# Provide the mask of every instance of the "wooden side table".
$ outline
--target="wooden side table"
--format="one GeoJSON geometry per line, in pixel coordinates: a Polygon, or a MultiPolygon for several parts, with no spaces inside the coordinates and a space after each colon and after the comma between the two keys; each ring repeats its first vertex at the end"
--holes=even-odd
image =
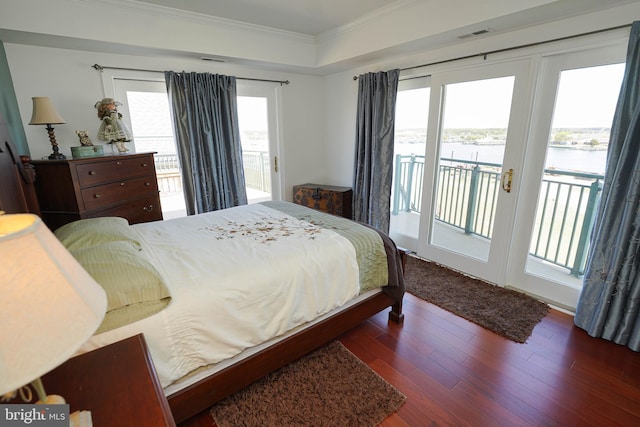
{"type": "Polygon", "coordinates": [[[70,406],[70,412],[81,410],[90,410],[94,427],[132,426],[143,427],[176,426],[166,398],[161,387],[143,335],[138,335],[72,358],[44,376],[42,380],[47,393],[61,395],[70,406]]]}

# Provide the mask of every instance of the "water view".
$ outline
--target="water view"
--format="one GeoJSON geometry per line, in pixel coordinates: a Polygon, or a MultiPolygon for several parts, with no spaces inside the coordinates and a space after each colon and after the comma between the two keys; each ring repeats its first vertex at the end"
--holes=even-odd
{"type": "MultiPolygon", "coordinates": [[[[597,129],[565,129],[554,131],[547,151],[546,168],[602,174],[605,170],[608,143],[610,128],[599,128],[597,129]]],[[[448,130],[450,134],[445,136],[444,141],[441,146],[440,157],[468,161],[473,161],[502,164],[505,145],[504,141],[505,129],[492,131],[486,129],[474,130],[458,130],[454,133],[448,130]]],[[[396,133],[395,154],[424,156],[426,135],[424,130],[404,130],[396,133]]]]}

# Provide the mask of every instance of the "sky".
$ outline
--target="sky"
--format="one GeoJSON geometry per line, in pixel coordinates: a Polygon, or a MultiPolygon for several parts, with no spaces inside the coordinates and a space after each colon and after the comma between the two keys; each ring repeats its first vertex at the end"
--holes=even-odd
{"type": "Polygon", "coordinates": [[[268,131],[267,99],[263,97],[256,97],[240,96],[237,98],[238,106],[238,110],[240,126],[243,129],[253,131],[268,131]]]}
{"type": "MultiPolygon", "coordinates": [[[[561,75],[554,117],[553,128],[610,127],[624,71],[624,64],[611,65],[564,71],[561,75]]],[[[512,77],[493,79],[447,85],[444,124],[445,128],[506,128],[508,121],[513,81],[512,77]]],[[[425,128],[428,114],[428,104],[429,88],[399,92],[396,115],[396,129],[417,128],[425,128]]]]}
{"type": "Polygon", "coordinates": [[[613,65],[565,71],[561,74],[558,96],[554,115],[552,128],[610,127],[615,109],[624,72],[624,64],[613,65]]]}

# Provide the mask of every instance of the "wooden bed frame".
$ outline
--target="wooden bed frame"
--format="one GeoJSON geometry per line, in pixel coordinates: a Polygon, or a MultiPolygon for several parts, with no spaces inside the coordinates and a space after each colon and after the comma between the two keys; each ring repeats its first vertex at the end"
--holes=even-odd
{"type": "MultiPolygon", "coordinates": [[[[368,318],[388,307],[393,308],[389,315],[390,320],[400,324],[403,320],[402,304],[387,294],[381,292],[366,299],[265,349],[184,389],[167,396],[175,421],[179,423],[208,408],[218,401],[252,383],[267,374],[293,361],[331,341],[368,318]]],[[[9,213],[30,213],[39,214],[34,185],[35,175],[27,157],[16,155],[15,147],[11,144],[8,131],[0,118],[0,210],[9,213]]]]}

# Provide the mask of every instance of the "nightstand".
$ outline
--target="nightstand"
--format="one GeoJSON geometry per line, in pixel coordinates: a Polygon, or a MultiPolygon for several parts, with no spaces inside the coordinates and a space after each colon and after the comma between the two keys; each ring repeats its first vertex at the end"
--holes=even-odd
{"type": "Polygon", "coordinates": [[[90,410],[94,427],[124,427],[129,426],[143,427],[176,426],[167,401],[159,382],[143,335],[137,335],[118,342],[72,358],[44,376],[42,380],[47,393],[62,395],[70,406],[70,413],[79,410],[90,410]]]}

